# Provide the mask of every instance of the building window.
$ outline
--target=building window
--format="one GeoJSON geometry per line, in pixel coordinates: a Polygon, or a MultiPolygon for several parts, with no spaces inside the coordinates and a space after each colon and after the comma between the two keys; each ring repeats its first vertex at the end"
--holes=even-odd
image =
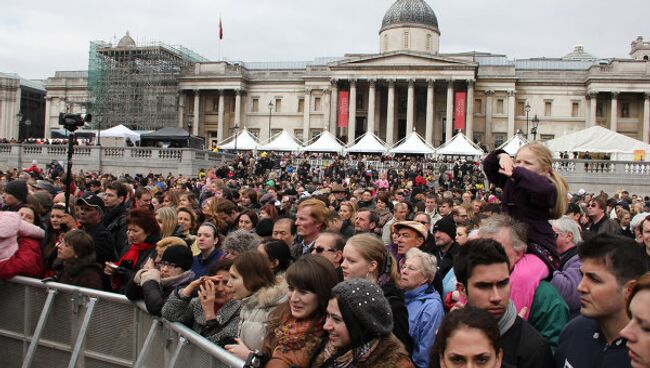
{"type": "Polygon", "coordinates": [[[596,106],[596,117],[602,117],[604,116],[603,109],[603,104],[600,102],[598,102],[596,106]]]}
{"type": "Polygon", "coordinates": [[[629,102],[622,102],[621,105],[621,117],[624,118],[629,118],[630,116],[630,106],[629,102]]]}
{"type": "Polygon", "coordinates": [[[473,133],[473,141],[476,142],[482,142],[483,134],[481,133],[473,133]]]}
{"type": "Polygon", "coordinates": [[[275,112],[278,113],[282,111],[282,99],[280,98],[276,98],[275,101],[275,112]]]}
{"type": "Polygon", "coordinates": [[[496,113],[499,114],[504,114],[504,100],[502,99],[497,99],[496,103],[497,103],[496,109],[496,113]]]}
{"type": "Polygon", "coordinates": [[[408,47],[409,49],[409,31],[407,30],[405,30],[403,34],[403,48],[407,49],[408,47]]]}
{"type": "Polygon", "coordinates": [[[259,139],[260,135],[260,129],[258,128],[249,128],[248,131],[256,140],[259,139]]]}
{"type": "Polygon", "coordinates": [[[525,114],[525,102],[524,100],[521,100],[517,101],[517,108],[516,106],[517,112],[516,116],[524,116],[525,114]]]}
{"type": "Polygon", "coordinates": [[[321,110],[321,97],[315,97],[314,100],[314,111],[316,112],[320,112],[321,110]]]}
{"type": "Polygon", "coordinates": [[[316,138],[317,136],[321,134],[321,129],[311,129],[310,132],[310,139],[312,140],[316,138]]]}
{"type": "Polygon", "coordinates": [[[298,112],[304,112],[304,102],[305,102],[304,98],[299,98],[298,101],[298,112]]]}
{"type": "Polygon", "coordinates": [[[356,101],[356,109],[362,109],[363,107],[363,101],[364,99],[362,94],[358,93],[357,92],[356,101]]]}
{"type": "Polygon", "coordinates": [[[501,134],[495,134],[495,147],[499,147],[500,146],[504,143],[505,139],[505,135],[501,134]]]}
{"type": "Polygon", "coordinates": [[[281,132],[282,134],[282,129],[271,129],[271,136],[275,136],[280,134],[281,132]]]}
{"type": "Polygon", "coordinates": [[[552,116],[552,101],[545,101],[544,107],[545,105],[544,112],[544,116],[552,116]]]}
{"type": "Polygon", "coordinates": [[[303,130],[301,129],[294,129],[294,137],[299,140],[302,141],[303,139],[303,130]]]}
{"type": "Polygon", "coordinates": [[[474,113],[477,114],[481,114],[483,113],[482,104],[482,100],[480,99],[475,99],[474,104],[474,113]]]}
{"type": "Polygon", "coordinates": [[[433,41],[432,40],[432,36],[431,34],[427,34],[426,49],[428,51],[430,51],[432,49],[432,45],[433,41]]]}
{"type": "Polygon", "coordinates": [[[251,112],[257,113],[258,111],[259,113],[259,98],[253,98],[252,101],[252,105],[251,112]]]}
{"type": "Polygon", "coordinates": [[[580,108],[580,103],[578,102],[572,102],[572,107],[571,116],[574,117],[579,117],[580,113],[579,114],[580,108]]]}

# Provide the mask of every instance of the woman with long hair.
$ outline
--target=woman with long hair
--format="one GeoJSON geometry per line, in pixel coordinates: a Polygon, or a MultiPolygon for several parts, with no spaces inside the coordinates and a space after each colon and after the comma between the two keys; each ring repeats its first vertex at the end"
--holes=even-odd
{"type": "MultiPolygon", "coordinates": [[[[50,217],[45,230],[45,236],[41,248],[44,274],[46,277],[50,276],[54,273],[53,264],[57,256],[57,245],[62,239],[65,234],[69,229],[64,224],[64,217],[69,216],[65,211],[65,203],[57,203],[52,206],[50,217]]],[[[72,205],[70,209],[72,213],[74,209],[72,205]]]]}
{"type": "Polygon", "coordinates": [[[271,264],[273,272],[277,276],[284,274],[292,263],[293,259],[289,248],[284,241],[273,239],[271,240],[262,241],[257,247],[257,251],[266,256],[271,264]]]}
{"type": "Polygon", "coordinates": [[[341,265],[344,280],[349,280],[355,278],[364,278],[380,286],[391,307],[394,323],[393,334],[403,342],[407,351],[411,352],[413,343],[409,333],[408,312],[405,303],[404,294],[397,286],[399,282],[399,275],[397,262],[385,247],[382,241],[377,236],[370,234],[358,234],[348,240],[343,250],[343,261],[341,265]]]}
{"type": "Polygon", "coordinates": [[[238,337],[235,344],[231,344],[224,346],[228,351],[241,359],[246,359],[251,352],[262,349],[264,339],[267,334],[267,320],[272,310],[287,300],[287,287],[285,283],[278,283],[266,257],[256,251],[248,251],[237,256],[234,260],[230,272],[230,278],[227,285],[233,291],[233,297],[241,302],[240,320],[238,331],[238,337]]]}
{"type": "Polygon", "coordinates": [[[366,279],[356,278],[341,282],[332,289],[332,298],[329,300],[324,328],[328,335],[312,354],[309,363],[308,367],[383,368],[393,367],[404,368],[414,367],[402,343],[391,332],[393,328],[393,318],[390,305],[377,285],[366,279]]]}
{"type": "Polygon", "coordinates": [[[253,232],[258,223],[258,217],[255,212],[251,210],[247,210],[239,215],[236,221],[239,230],[243,230],[253,232]]]}
{"type": "Polygon", "coordinates": [[[316,348],[325,334],[323,327],[332,289],[338,282],[337,274],[332,264],[324,258],[316,255],[305,255],[289,267],[285,275],[289,291],[288,300],[273,311],[269,317],[264,349],[270,358],[266,368],[302,366],[307,366],[310,355],[316,348]]]}
{"type": "Polygon", "coordinates": [[[177,213],[175,207],[162,207],[155,211],[155,217],[158,224],[160,228],[162,238],[174,235],[175,236],[180,235],[180,231],[177,232],[178,222],[177,213]]]}
{"type": "Polygon", "coordinates": [[[61,241],[57,243],[57,260],[62,265],[59,271],[54,277],[55,281],[76,286],[98,289],[102,289],[103,285],[101,267],[96,261],[95,246],[92,237],[84,231],[80,230],[72,230],[67,232],[61,241]]]}

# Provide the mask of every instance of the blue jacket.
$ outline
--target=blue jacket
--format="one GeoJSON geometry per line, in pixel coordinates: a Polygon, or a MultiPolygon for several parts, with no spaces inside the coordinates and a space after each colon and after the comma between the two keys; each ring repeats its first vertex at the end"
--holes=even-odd
{"type": "Polygon", "coordinates": [[[444,309],[439,294],[432,285],[426,284],[412,290],[405,292],[405,300],[407,307],[409,318],[409,333],[413,340],[414,344],[412,356],[412,360],[415,366],[419,368],[425,368],[429,367],[429,353],[434,343],[437,330],[444,316],[444,309]]]}
{"type": "Polygon", "coordinates": [[[191,269],[194,273],[196,279],[209,274],[211,270],[221,258],[222,254],[221,250],[216,249],[204,260],[202,254],[193,257],[193,264],[191,269]]]}

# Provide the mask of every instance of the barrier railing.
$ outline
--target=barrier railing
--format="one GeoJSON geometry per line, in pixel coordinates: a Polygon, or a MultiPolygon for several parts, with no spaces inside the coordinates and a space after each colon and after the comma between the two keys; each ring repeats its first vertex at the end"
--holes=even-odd
{"type": "Polygon", "coordinates": [[[43,283],[37,279],[17,277],[8,281],[0,282],[0,366],[7,368],[52,367],[116,368],[123,367],[243,367],[244,362],[182,324],[170,322],[150,315],[140,306],[135,305],[123,296],[92,289],[80,288],[58,283],[43,283]]]}

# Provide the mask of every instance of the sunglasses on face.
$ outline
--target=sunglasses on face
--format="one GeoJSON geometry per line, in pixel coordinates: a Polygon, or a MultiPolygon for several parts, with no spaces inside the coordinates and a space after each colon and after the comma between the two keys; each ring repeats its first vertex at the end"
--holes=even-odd
{"type": "Polygon", "coordinates": [[[331,249],[327,249],[320,246],[317,246],[313,248],[313,252],[314,251],[318,254],[322,254],[322,253],[327,251],[328,252],[332,252],[332,253],[336,252],[335,250],[331,249]]]}

